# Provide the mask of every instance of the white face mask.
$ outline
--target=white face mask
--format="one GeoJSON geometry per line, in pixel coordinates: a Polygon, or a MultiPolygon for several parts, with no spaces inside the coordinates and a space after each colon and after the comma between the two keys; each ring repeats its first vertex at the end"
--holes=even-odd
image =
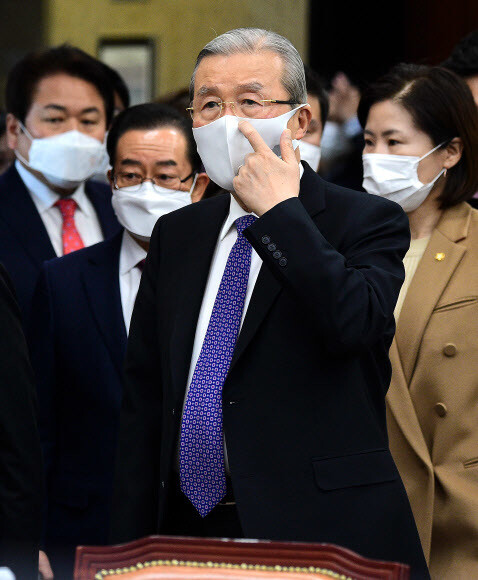
{"type": "Polygon", "coordinates": [[[318,170],[321,156],[321,147],[307,142],[302,139],[299,143],[300,155],[302,161],[306,161],[315,172],[319,171],[318,170]]]}
{"type": "Polygon", "coordinates": [[[29,162],[16,151],[16,156],[28,167],[41,173],[52,185],[67,189],[77,187],[84,181],[96,173],[102,173],[106,172],[108,161],[105,144],[76,130],[65,132],[54,136],[41,138],[33,138],[23,125],[21,125],[26,135],[31,141],[31,146],[29,152],[29,162]]]}
{"type": "Polygon", "coordinates": [[[157,221],[161,216],[193,203],[191,198],[197,179],[196,173],[191,189],[187,191],[173,190],[158,186],[153,186],[152,181],[144,181],[140,189],[132,192],[130,187],[125,187],[113,190],[112,205],[119,222],[127,230],[142,240],[149,241],[154,227],[157,221]]]}
{"type": "Polygon", "coordinates": [[[445,172],[445,168],[429,183],[424,184],[419,180],[417,171],[419,162],[424,159],[444,144],[442,143],[422,157],[412,156],[381,154],[363,154],[363,160],[364,172],[363,187],[368,193],[380,196],[396,202],[408,213],[418,208],[429,194],[437,180],[445,172]]]}
{"type": "MultiPolygon", "coordinates": [[[[218,185],[229,192],[233,192],[233,180],[244,161],[246,155],[254,151],[248,140],[238,129],[238,124],[242,119],[248,122],[259,132],[265,143],[280,157],[280,138],[290,119],[303,104],[293,110],[274,118],[263,119],[243,118],[232,115],[225,115],[207,125],[197,128],[193,128],[193,132],[199,154],[209,177],[218,185]]],[[[294,150],[298,142],[293,139],[294,150]]]]}

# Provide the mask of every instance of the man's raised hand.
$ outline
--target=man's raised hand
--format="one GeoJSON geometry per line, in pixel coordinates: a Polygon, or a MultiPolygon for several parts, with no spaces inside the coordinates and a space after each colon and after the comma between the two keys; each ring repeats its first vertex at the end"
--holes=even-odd
{"type": "Polygon", "coordinates": [[[292,145],[291,131],[287,128],[281,135],[280,146],[282,159],[277,156],[268,146],[253,126],[246,121],[240,121],[238,128],[248,140],[255,151],[246,156],[244,164],[240,168],[233,182],[235,192],[240,201],[251,211],[260,216],[282,201],[299,195],[300,183],[299,163],[292,145]]]}

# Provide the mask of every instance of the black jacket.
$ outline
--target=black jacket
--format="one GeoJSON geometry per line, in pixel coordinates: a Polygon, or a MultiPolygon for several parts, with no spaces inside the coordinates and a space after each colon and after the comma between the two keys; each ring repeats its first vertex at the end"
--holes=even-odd
{"type": "MultiPolygon", "coordinates": [[[[13,281],[24,322],[28,320],[30,313],[31,301],[42,263],[56,256],[47,231],[31,197],[16,168],[13,164],[4,174],[0,175],[0,260],[4,265],[13,281]]],[[[105,238],[110,237],[121,229],[111,206],[111,190],[104,184],[88,181],[85,185],[85,192],[95,209],[105,238]]]]}
{"type": "Polygon", "coordinates": [[[127,337],[122,308],[119,279],[119,262],[123,231],[110,239],[45,263],[34,296],[29,328],[29,336],[32,364],[36,374],[40,412],[40,433],[46,468],[47,500],[44,545],[53,566],[57,555],[72,561],[76,545],[97,545],[106,543],[109,529],[108,510],[110,504],[121,397],[123,368],[127,337]]]}
{"type": "Polygon", "coordinates": [[[0,566],[9,566],[19,579],[36,579],[38,575],[38,553],[40,541],[42,514],[43,470],[36,414],[36,397],[26,344],[20,321],[20,312],[15,299],[12,285],[3,267],[0,265],[0,566]]]}
{"type": "MultiPolygon", "coordinates": [[[[306,164],[299,197],[278,204],[245,230],[245,235],[263,261],[223,390],[223,421],[234,492],[244,535],[251,538],[324,542],[342,545],[369,557],[410,563],[416,577],[427,577],[426,566],[407,496],[388,448],[384,399],[392,375],[388,354],[395,328],[393,311],[404,276],[402,260],[409,244],[408,220],[398,205],[367,194],[348,190],[324,182],[306,164]],[[272,257],[276,248],[283,254],[279,260],[272,257]]],[[[168,533],[163,522],[174,467],[181,414],[197,320],[219,231],[229,211],[229,196],[221,196],[188,207],[161,218],[155,228],[133,316],[126,365],[126,379],[121,419],[116,498],[113,519],[113,541],[123,541],[155,532],[168,533]]]]}

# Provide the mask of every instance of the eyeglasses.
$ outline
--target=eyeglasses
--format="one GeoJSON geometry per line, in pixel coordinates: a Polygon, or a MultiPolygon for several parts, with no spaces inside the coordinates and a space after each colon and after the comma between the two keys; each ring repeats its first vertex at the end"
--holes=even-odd
{"type": "Polygon", "coordinates": [[[131,192],[139,191],[144,182],[151,181],[154,190],[161,192],[155,188],[164,188],[176,191],[180,189],[181,185],[194,176],[195,172],[193,171],[188,176],[183,179],[177,176],[162,174],[157,175],[151,178],[144,178],[139,174],[132,172],[121,172],[114,174],[113,181],[115,189],[126,187],[130,188],[131,192]]]}
{"type": "Polygon", "coordinates": [[[236,116],[250,118],[268,118],[272,109],[275,105],[297,105],[301,103],[291,100],[264,99],[261,95],[257,94],[249,98],[243,98],[232,101],[222,101],[216,97],[209,96],[199,97],[192,102],[193,106],[187,108],[193,120],[199,120],[205,123],[209,123],[217,119],[222,116],[223,109],[227,104],[236,116]]]}

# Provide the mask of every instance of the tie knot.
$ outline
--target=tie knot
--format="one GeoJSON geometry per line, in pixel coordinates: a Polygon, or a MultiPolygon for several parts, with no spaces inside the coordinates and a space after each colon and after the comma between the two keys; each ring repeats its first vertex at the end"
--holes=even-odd
{"type": "Polygon", "coordinates": [[[143,272],[145,263],[145,259],[143,259],[137,263],[136,266],[141,272],[143,272]]]}
{"type": "Polygon", "coordinates": [[[68,198],[70,199],[59,199],[55,204],[59,209],[61,213],[64,220],[73,217],[77,207],[77,203],[74,199],[68,198]]]}
{"type": "Polygon", "coordinates": [[[235,220],[235,224],[239,235],[242,235],[243,231],[253,223],[257,219],[255,216],[251,215],[245,215],[235,220]]]}

